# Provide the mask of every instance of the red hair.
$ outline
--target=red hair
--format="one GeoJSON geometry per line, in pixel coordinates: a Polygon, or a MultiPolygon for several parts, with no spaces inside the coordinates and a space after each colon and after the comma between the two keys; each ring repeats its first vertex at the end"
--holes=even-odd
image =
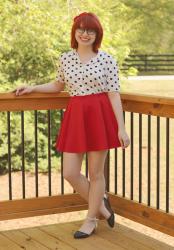
{"type": "Polygon", "coordinates": [[[86,29],[94,29],[96,32],[96,38],[93,44],[93,50],[94,52],[98,52],[98,49],[101,45],[102,40],[103,36],[103,29],[101,24],[98,18],[95,14],[88,12],[84,12],[79,15],[73,18],[74,22],[72,26],[71,33],[71,48],[75,48],[74,49],[78,48],[78,43],[75,38],[75,33],[76,29],[82,27],[86,29]],[[83,26],[80,26],[81,25],[83,26]]]}

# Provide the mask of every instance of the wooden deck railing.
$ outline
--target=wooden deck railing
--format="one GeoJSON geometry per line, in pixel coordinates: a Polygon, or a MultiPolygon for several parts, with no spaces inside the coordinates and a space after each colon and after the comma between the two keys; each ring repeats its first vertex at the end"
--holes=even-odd
{"type": "MultiPolygon", "coordinates": [[[[170,133],[170,126],[174,125],[174,99],[158,96],[136,95],[125,93],[121,93],[121,98],[124,112],[125,124],[131,140],[130,147],[125,149],[118,148],[109,151],[105,164],[105,168],[106,188],[109,195],[112,206],[115,212],[120,215],[153,228],[170,235],[174,236],[174,173],[173,169],[174,163],[174,138],[173,129],[170,133]],[[165,143],[161,140],[165,136],[165,143]],[[156,124],[152,123],[155,118],[156,124]],[[147,121],[147,130],[145,127],[147,121]]],[[[4,220],[18,218],[82,210],[87,209],[88,205],[85,200],[81,198],[79,194],[75,193],[64,194],[64,181],[62,176],[61,180],[60,195],[51,195],[51,192],[43,197],[36,196],[31,198],[13,199],[11,187],[9,184],[9,200],[0,200],[0,220],[4,220]]],[[[57,94],[44,94],[34,93],[17,97],[11,93],[0,94],[0,112],[7,112],[8,133],[10,137],[10,113],[16,111],[24,112],[28,110],[60,110],[65,109],[69,99],[68,92],[62,92],[57,94]]],[[[8,148],[8,165],[11,166],[10,151],[10,146],[8,148]]],[[[11,183],[11,170],[9,166],[9,183],[11,183]]],[[[61,175],[62,173],[62,164],[63,154],[60,155],[61,165],[61,175]]],[[[88,165],[86,159],[86,176],[88,176],[88,165]]],[[[51,175],[51,166],[47,174],[51,175]]],[[[10,140],[7,141],[10,145],[10,140]]]]}

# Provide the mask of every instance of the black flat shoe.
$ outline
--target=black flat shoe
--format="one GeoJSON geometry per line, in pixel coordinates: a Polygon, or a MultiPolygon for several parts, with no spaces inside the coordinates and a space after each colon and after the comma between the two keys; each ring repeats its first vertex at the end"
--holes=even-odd
{"type": "Polygon", "coordinates": [[[104,204],[106,208],[111,214],[109,218],[107,219],[106,219],[108,223],[109,226],[113,228],[115,223],[115,216],[110,204],[108,196],[107,198],[105,197],[102,199],[104,200],[104,204]]]}
{"type": "Polygon", "coordinates": [[[86,238],[92,235],[95,231],[95,229],[89,234],[85,233],[81,231],[76,231],[74,234],[74,238],[77,239],[82,238],[86,238]]]}
{"type": "Polygon", "coordinates": [[[86,218],[89,220],[95,221],[95,228],[94,228],[90,234],[88,234],[86,233],[81,231],[77,231],[74,233],[74,237],[75,239],[86,238],[90,236],[94,233],[97,226],[97,222],[96,221],[99,219],[88,217],[86,218]]]}

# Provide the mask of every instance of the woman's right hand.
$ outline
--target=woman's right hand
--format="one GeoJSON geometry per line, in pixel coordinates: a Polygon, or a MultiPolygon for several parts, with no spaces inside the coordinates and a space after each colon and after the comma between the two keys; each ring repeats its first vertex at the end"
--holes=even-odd
{"type": "Polygon", "coordinates": [[[28,94],[32,92],[33,90],[33,86],[26,86],[25,85],[17,87],[14,91],[11,92],[15,92],[15,95],[19,95],[28,94]]]}

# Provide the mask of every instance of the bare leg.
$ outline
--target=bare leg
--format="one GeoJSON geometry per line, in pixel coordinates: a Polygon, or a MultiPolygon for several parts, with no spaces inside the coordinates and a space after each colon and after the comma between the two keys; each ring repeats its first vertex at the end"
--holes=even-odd
{"type": "MultiPolygon", "coordinates": [[[[94,151],[88,152],[89,161],[89,173],[90,179],[89,196],[88,200],[89,204],[89,208],[88,212],[87,217],[95,218],[97,214],[101,207],[102,202],[105,191],[104,167],[105,159],[108,151],[107,150],[103,150],[101,151],[94,151]]],[[[86,220],[79,230],[86,233],[90,234],[94,228],[95,224],[94,225],[95,221],[89,221],[87,218],[86,220]]]]}
{"type": "MultiPolygon", "coordinates": [[[[89,193],[90,183],[86,177],[80,173],[83,159],[84,153],[70,153],[64,152],[63,155],[63,173],[64,177],[83,198],[88,202],[89,202],[89,193]]],[[[104,201],[103,200],[100,206],[99,211],[105,218],[109,218],[110,214],[108,210],[106,209],[104,205],[104,201]]],[[[88,152],[88,156],[90,159],[90,152],[88,152]]]]}

